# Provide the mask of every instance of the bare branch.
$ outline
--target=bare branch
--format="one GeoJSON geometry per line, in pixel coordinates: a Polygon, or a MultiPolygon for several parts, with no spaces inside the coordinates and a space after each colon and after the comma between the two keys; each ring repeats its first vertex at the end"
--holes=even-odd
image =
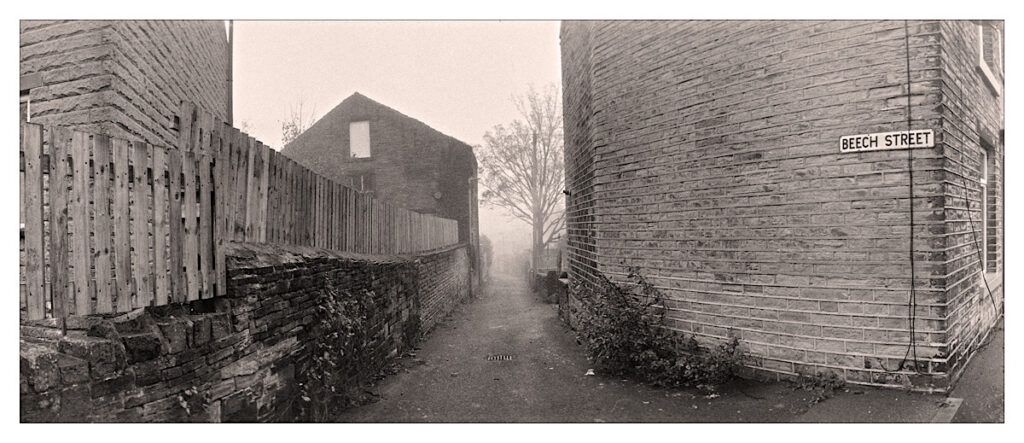
{"type": "Polygon", "coordinates": [[[564,223],[564,200],[562,194],[564,179],[563,137],[560,90],[557,85],[551,84],[539,89],[531,85],[525,94],[513,96],[511,100],[519,113],[519,118],[505,125],[496,125],[484,135],[485,144],[480,150],[479,158],[481,186],[484,190],[482,200],[487,204],[505,208],[512,215],[532,225],[536,222],[534,248],[547,243],[560,232],[564,223]]]}

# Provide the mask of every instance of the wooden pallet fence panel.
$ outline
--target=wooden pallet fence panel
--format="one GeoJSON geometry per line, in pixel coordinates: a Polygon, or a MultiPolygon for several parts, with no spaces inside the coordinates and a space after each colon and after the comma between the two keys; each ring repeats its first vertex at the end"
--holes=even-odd
{"type": "Polygon", "coordinates": [[[245,241],[245,235],[248,192],[249,154],[248,137],[240,132],[235,131],[236,139],[236,144],[235,153],[237,157],[235,187],[236,197],[234,211],[235,224],[232,239],[235,241],[245,241]]]}
{"type": "Polygon", "coordinates": [[[71,224],[71,255],[72,275],[71,280],[74,297],[74,314],[79,315],[85,315],[92,314],[91,298],[92,294],[91,264],[89,211],[89,177],[90,173],[89,162],[90,142],[88,134],[76,131],[72,135],[71,153],[72,161],[72,189],[70,202],[71,224]]]}
{"type": "Polygon", "coordinates": [[[299,184],[300,174],[299,165],[295,162],[290,160],[289,165],[290,184],[289,187],[289,198],[291,207],[289,227],[290,231],[289,236],[290,237],[289,244],[298,246],[301,242],[300,227],[300,197],[299,184]]]}
{"type": "Polygon", "coordinates": [[[256,241],[263,242],[267,242],[267,224],[269,216],[268,212],[269,204],[269,195],[268,191],[269,183],[269,159],[271,148],[259,142],[259,146],[261,157],[261,169],[259,185],[259,205],[257,215],[257,232],[256,241]]]}
{"type": "Polygon", "coordinates": [[[343,250],[343,189],[341,185],[337,183],[333,183],[333,197],[334,195],[333,206],[334,222],[333,226],[334,232],[334,250],[343,250]]]}
{"type": "Polygon", "coordinates": [[[312,246],[319,247],[319,242],[322,238],[319,234],[319,230],[321,227],[320,215],[318,210],[320,194],[320,183],[319,176],[315,174],[310,174],[311,184],[311,202],[310,210],[312,225],[312,246]]]}
{"type": "Polygon", "coordinates": [[[327,226],[328,230],[328,248],[334,250],[337,248],[336,229],[336,209],[335,202],[336,198],[335,191],[336,184],[332,181],[328,179],[327,184],[327,190],[328,202],[326,209],[328,220],[327,226]]]}
{"type": "Polygon", "coordinates": [[[196,166],[196,154],[193,150],[182,154],[182,167],[184,194],[183,198],[184,238],[184,249],[183,253],[186,282],[186,297],[188,301],[198,300],[201,284],[198,267],[199,261],[199,250],[197,193],[196,166]]]}
{"type": "Polygon", "coordinates": [[[244,218],[245,219],[243,241],[252,241],[254,237],[254,226],[257,209],[258,187],[259,180],[258,173],[260,166],[257,162],[259,161],[258,151],[255,140],[251,137],[246,136],[247,141],[246,148],[246,169],[245,178],[246,194],[244,218]]]}
{"type": "Polygon", "coordinates": [[[214,187],[215,197],[215,212],[213,218],[215,225],[214,235],[216,251],[214,260],[216,291],[216,296],[222,296],[227,294],[226,281],[227,277],[225,248],[228,237],[228,227],[230,226],[228,197],[232,195],[230,184],[230,139],[225,139],[226,127],[224,123],[218,123],[212,135],[214,147],[216,154],[216,162],[214,187]]]}
{"type": "Polygon", "coordinates": [[[288,198],[290,207],[288,228],[289,230],[289,239],[288,244],[292,245],[296,245],[300,244],[299,223],[299,210],[300,206],[298,186],[299,174],[298,164],[293,161],[289,161],[289,194],[288,198]]]}
{"type": "Polygon", "coordinates": [[[270,196],[270,209],[271,221],[268,222],[268,240],[273,243],[282,243],[284,218],[283,212],[284,204],[282,197],[284,175],[283,174],[283,165],[284,161],[283,156],[278,151],[271,150],[271,183],[268,189],[270,196]]]}
{"type": "Polygon", "coordinates": [[[327,179],[324,179],[324,205],[323,210],[325,222],[324,227],[324,232],[325,236],[324,247],[328,249],[333,249],[333,182],[327,179]]]}
{"type": "Polygon", "coordinates": [[[321,248],[330,249],[329,236],[330,229],[329,228],[329,193],[328,180],[320,176],[320,208],[317,209],[320,213],[321,225],[320,233],[323,237],[321,241],[321,248]]]}
{"type": "Polygon", "coordinates": [[[129,209],[132,220],[132,263],[136,289],[135,308],[150,306],[154,298],[153,279],[153,270],[150,257],[150,226],[152,213],[149,209],[149,203],[152,193],[148,177],[150,167],[149,156],[149,145],[143,142],[132,142],[132,203],[129,209]]]}
{"type": "Polygon", "coordinates": [[[275,193],[276,181],[275,150],[269,148],[267,159],[267,177],[266,198],[267,202],[265,227],[266,233],[265,242],[270,243],[276,243],[275,238],[275,230],[277,217],[276,208],[276,191],[275,193]]]}
{"type": "Polygon", "coordinates": [[[354,190],[349,187],[345,187],[345,201],[346,205],[345,214],[345,251],[354,252],[356,251],[355,227],[355,213],[356,198],[354,190]]]}
{"type": "Polygon", "coordinates": [[[160,306],[168,304],[170,298],[171,290],[168,249],[169,231],[169,215],[168,168],[167,151],[160,147],[153,147],[152,166],[153,188],[153,256],[154,292],[154,305],[160,306]]]}
{"type": "Polygon", "coordinates": [[[131,257],[130,222],[130,214],[129,209],[131,204],[130,185],[130,170],[131,145],[129,141],[114,138],[111,142],[113,158],[113,205],[114,217],[113,222],[114,242],[115,310],[119,312],[127,312],[133,308],[135,293],[135,280],[132,272],[131,257]]]}
{"type": "Polygon", "coordinates": [[[368,208],[365,202],[365,194],[361,193],[357,193],[357,202],[358,218],[356,223],[358,247],[358,252],[363,253],[369,253],[368,244],[368,223],[369,219],[368,212],[368,208]]]}
{"type": "Polygon", "coordinates": [[[29,123],[22,123],[22,148],[25,160],[25,168],[23,188],[24,198],[22,205],[24,212],[25,259],[24,268],[25,274],[27,319],[34,320],[45,318],[46,308],[44,251],[43,190],[43,161],[44,151],[42,126],[29,123]]]}
{"type": "Polygon", "coordinates": [[[302,193],[303,205],[303,222],[305,234],[305,240],[303,245],[308,246],[313,246],[313,230],[315,226],[312,209],[313,211],[313,176],[310,170],[303,168],[303,189],[302,193]]]}
{"type": "Polygon", "coordinates": [[[322,177],[314,173],[315,193],[316,199],[315,197],[314,210],[316,215],[317,225],[316,233],[317,239],[317,247],[324,248],[325,230],[325,221],[323,208],[324,204],[324,181],[322,177]]]}
{"type": "Polygon", "coordinates": [[[171,149],[167,151],[169,179],[168,183],[169,191],[169,208],[168,212],[169,218],[169,255],[171,290],[170,301],[176,303],[185,302],[187,290],[184,272],[184,259],[183,255],[184,241],[184,229],[182,217],[183,204],[182,181],[182,159],[180,150],[171,149]]]}
{"type": "Polygon", "coordinates": [[[281,199],[283,206],[282,211],[283,216],[281,242],[284,244],[293,244],[291,225],[292,227],[292,213],[294,200],[292,190],[293,183],[292,172],[292,168],[293,162],[283,155],[279,157],[282,159],[282,180],[281,199]]]}
{"type": "Polygon", "coordinates": [[[213,174],[212,168],[214,160],[212,145],[212,132],[213,120],[211,115],[204,111],[201,115],[200,121],[201,137],[200,151],[197,157],[197,165],[199,196],[199,217],[198,221],[199,241],[200,298],[211,298],[215,276],[213,272],[214,266],[213,259],[215,252],[213,237],[213,196],[212,192],[213,174]]]}
{"type": "Polygon", "coordinates": [[[114,311],[113,300],[115,289],[115,284],[113,276],[113,267],[111,262],[113,245],[111,235],[114,215],[110,200],[112,151],[110,137],[103,135],[96,135],[93,140],[94,170],[93,205],[94,262],[96,291],[96,313],[110,313],[114,311]]]}
{"type": "Polygon", "coordinates": [[[319,188],[319,197],[317,210],[319,214],[320,224],[319,233],[321,237],[320,244],[320,248],[328,248],[328,244],[327,240],[328,234],[328,222],[327,199],[327,181],[324,177],[318,176],[319,188]]]}
{"type": "Polygon", "coordinates": [[[315,207],[314,202],[315,193],[314,180],[314,176],[309,169],[304,170],[305,190],[304,194],[305,216],[307,232],[307,241],[306,245],[313,246],[315,238],[315,219],[313,211],[315,207]]]}
{"type": "Polygon", "coordinates": [[[71,299],[69,291],[69,255],[68,223],[69,219],[69,196],[68,189],[71,183],[69,174],[71,169],[69,155],[72,135],[69,129],[62,127],[54,127],[50,132],[50,163],[49,195],[50,213],[49,223],[50,233],[50,286],[53,317],[62,319],[68,315],[71,309],[71,299]]]}

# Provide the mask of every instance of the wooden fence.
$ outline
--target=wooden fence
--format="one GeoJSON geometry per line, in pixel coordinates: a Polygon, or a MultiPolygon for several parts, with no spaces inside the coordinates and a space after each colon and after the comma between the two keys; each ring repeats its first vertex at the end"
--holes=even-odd
{"type": "Polygon", "coordinates": [[[456,221],[408,211],[370,197],[318,175],[227,124],[216,122],[210,115],[184,103],[180,114],[178,147],[168,148],[29,123],[21,127],[23,240],[22,257],[22,306],[24,319],[125,312],[142,307],[209,298],[226,293],[223,247],[226,242],[239,241],[299,245],[369,254],[408,253],[444,247],[459,242],[456,221]]]}

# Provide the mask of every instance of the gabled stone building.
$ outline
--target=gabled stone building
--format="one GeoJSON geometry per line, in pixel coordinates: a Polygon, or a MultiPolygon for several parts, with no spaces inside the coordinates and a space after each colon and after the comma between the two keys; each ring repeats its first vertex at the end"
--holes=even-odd
{"type": "Polygon", "coordinates": [[[751,358],[749,372],[775,377],[833,371],[851,383],[943,390],[951,386],[1003,310],[1003,105],[1002,22],[948,21],[599,21],[563,23],[561,33],[565,120],[569,274],[573,284],[594,282],[598,273],[621,282],[629,267],[636,267],[668,296],[667,326],[709,344],[737,336],[751,358]]]}
{"type": "Polygon", "coordinates": [[[404,208],[421,213],[457,220],[460,241],[470,244],[475,264],[479,242],[477,187],[477,162],[471,146],[435,130],[423,123],[356,92],[344,100],[283,148],[283,153],[301,164],[326,177],[404,208]]]}

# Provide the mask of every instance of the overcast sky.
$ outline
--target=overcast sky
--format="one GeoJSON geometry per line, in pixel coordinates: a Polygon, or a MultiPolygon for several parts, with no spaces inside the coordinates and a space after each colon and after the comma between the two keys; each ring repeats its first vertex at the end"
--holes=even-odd
{"type": "MultiPolygon", "coordinates": [[[[356,91],[471,145],[483,144],[483,134],[495,125],[507,123],[518,116],[509,98],[524,91],[530,83],[540,86],[550,83],[561,84],[558,21],[393,21],[327,22],[305,21],[234,21],[234,126],[248,124],[254,137],[275,148],[281,148],[281,123],[301,101],[306,112],[314,109],[319,118],[356,91]]],[[[503,211],[480,208],[480,230],[495,243],[496,252],[529,247],[529,229],[524,223],[501,215],[503,211]]]]}
{"type": "Polygon", "coordinates": [[[516,116],[508,97],[524,90],[530,84],[560,83],[560,61],[558,41],[558,21],[462,21],[456,22],[378,21],[236,21],[234,53],[234,124],[248,122],[255,137],[276,148],[280,148],[281,122],[289,115],[289,108],[303,101],[307,110],[315,106],[318,117],[323,115],[353,93],[358,92],[417,119],[442,132],[472,145],[481,143],[484,132],[496,124],[508,122],[516,116]]]}

